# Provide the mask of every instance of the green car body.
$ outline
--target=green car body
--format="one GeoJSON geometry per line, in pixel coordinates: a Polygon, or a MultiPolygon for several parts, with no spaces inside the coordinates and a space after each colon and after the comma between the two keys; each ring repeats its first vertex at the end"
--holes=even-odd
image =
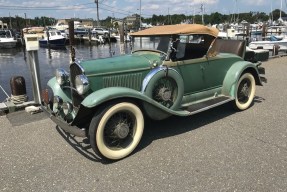
{"type": "MultiPolygon", "coordinates": [[[[162,120],[172,115],[183,116],[188,116],[228,102],[234,102],[237,109],[243,110],[249,107],[254,95],[250,96],[250,91],[255,92],[254,86],[243,88],[250,84],[248,79],[257,85],[261,85],[265,78],[260,75],[264,70],[259,63],[252,63],[244,60],[245,42],[235,41],[231,43],[239,47],[235,50],[220,52],[218,42],[223,43],[225,42],[217,39],[214,33],[193,33],[184,34],[163,34],[164,41],[171,38],[178,37],[176,48],[167,47],[156,50],[143,48],[133,52],[129,55],[125,55],[109,58],[76,62],[70,64],[70,74],[60,69],[57,76],[48,81],[48,85],[52,90],[54,97],[49,103],[44,104],[44,109],[49,112],[51,118],[63,129],[78,136],[90,137],[92,147],[97,154],[104,158],[113,159],[120,159],[125,157],[133,151],[140,139],[143,127],[142,117],[147,117],[157,120],[162,120]],[[109,125],[109,118],[120,119],[109,114],[116,114],[119,110],[132,115],[134,129],[128,127],[132,123],[125,123],[127,118],[114,125],[109,125]],[[246,102],[242,103],[238,102],[240,82],[246,79],[248,83],[242,85],[243,92],[247,94],[246,102]],[[131,134],[134,141],[126,143],[127,137],[131,134]],[[104,139],[110,134],[113,139],[104,139]],[[199,42],[195,42],[198,38],[202,38],[199,42]],[[195,52],[193,46],[200,51],[195,52]],[[136,128],[139,123],[142,128],[136,128]],[[114,147],[113,142],[119,143],[114,147]],[[140,129],[139,137],[136,135],[140,129]],[[241,78],[244,74],[245,78],[241,78]]],[[[153,41],[154,47],[160,47],[162,39],[151,36],[147,39],[150,45],[153,41]]],[[[143,39],[143,36],[135,34],[135,38],[143,39]]]]}

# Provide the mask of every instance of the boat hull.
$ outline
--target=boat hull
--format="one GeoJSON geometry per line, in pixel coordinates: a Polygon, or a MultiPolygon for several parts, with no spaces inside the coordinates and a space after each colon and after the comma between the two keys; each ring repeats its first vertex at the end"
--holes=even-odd
{"type": "Polygon", "coordinates": [[[11,40],[7,41],[9,40],[2,41],[4,40],[0,40],[0,48],[9,48],[7,49],[11,48],[15,48],[17,43],[17,40],[13,40],[15,39],[11,40]]]}
{"type": "Polygon", "coordinates": [[[63,39],[59,39],[49,40],[50,41],[43,39],[39,40],[39,43],[40,47],[49,48],[61,48],[65,47],[66,43],[66,38],[61,38],[63,39]]]}
{"type": "Polygon", "coordinates": [[[263,41],[251,42],[249,45],[250,48],[253,49],[260,49],[273,50],[274,48],[274,46],[279,46],[280,51],[287,51],[287,40],[283,40],[279,41],[263,41]]]}

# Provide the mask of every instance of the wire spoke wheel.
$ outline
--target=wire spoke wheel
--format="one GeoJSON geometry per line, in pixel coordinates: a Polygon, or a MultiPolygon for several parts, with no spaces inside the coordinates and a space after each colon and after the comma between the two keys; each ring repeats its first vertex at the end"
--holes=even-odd
{"type": "Polygon", "coordinates": [[[237,95],[238,101],[242,104],[246,103],[249,99],[251,92],[251,81],[249,79],[245,79],[241,81],[239,85],[237,95]]]}
{"type": "Polygon", "coordinates": [[[135,119],[136,121],[135,116],[127,111],[123,111],[115,114],[111,117],[104,128],[104,141],[107,147],[112,148],[115,150],[121,149],[126,147],[132,142],[135,130],[135,126],[136,124],[135,119]]]}
{"type": "Polygon", "coordinates": [[[135,149],[139,142],[143,133],[144,125],[144,120],[143,115],[141,111],[135,104],[126,102],[121,102],[123,103],[110,104],[105,107],[102,111],[94,116],[91,122],[89,129],[90,142],[92,147],[96,154],[103,158],[116,160],[121,159],[127,156],[135,149]]]}
{"type": "Polygon", "coordinates": [[[169,108],[173,105],[177,98],[178,94],[178,88],[176,83],[172,78],[168,77],[163,77],[158,80],[154,86],[152,96],[154,100],[160,103],[164,106],[168,108],[169,108]]]}
{"type": "Polygon", "coordinates": [[[248,108],[251,104],[253,101],[255,94],[255,80],[252,74],[248,73],[244,73],[240,78],[237,85],[236,93],[235,97],[236,96],[234,104],[235,109],[240,110],[244,110],[248,108]]]}

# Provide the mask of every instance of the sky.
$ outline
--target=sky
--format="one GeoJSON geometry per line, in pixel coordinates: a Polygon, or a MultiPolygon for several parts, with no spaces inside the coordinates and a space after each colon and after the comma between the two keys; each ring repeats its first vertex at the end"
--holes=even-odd
{"type": "MultiPolygon", "coordinates": [[[[239,12],[250,12],[250,11],[270,13],[271,9],[280,9],[281,5],[281,0],[98,0],[99,4],[99,18],[104,19],[110,16],[110,17],[123,18],[129,15],[141,13],[142,17],[147,18],[153,15],[184,14],[186,15],[201,14],[201,5],[203,4],[205,14],[210,14],[216,12],[224,14],[231,14],[239,12]]],[[[79,18],[83,19],[90,18],[96,19],[97,17],[96,5],[95,0],[48,0],[44,1],[34,0],[0,0],[0,17],[8,17],[17,15],[21,17],[31,18],[45,16],[59,19],[70,18],[79,18]]],[[[287,13],[287,0],[282,0],[283,3],[282,10],[287,13]]]]}

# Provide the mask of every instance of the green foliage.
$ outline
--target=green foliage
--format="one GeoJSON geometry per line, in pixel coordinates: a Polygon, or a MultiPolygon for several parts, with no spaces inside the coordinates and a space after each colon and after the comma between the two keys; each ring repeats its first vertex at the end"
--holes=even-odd
{"type": "MultiPolygon", "coordinates": [[[[273,15],[273,19],[276,20],[278,20],[280,16],[280,10],[278,9],[274,9],[276,10],[272,11],[273,15]]],[[[284,11],[281,12],[282,16],[282,17],[286,17],[287,15],[284,11]]]]}
{"type": "Polygon", "coordinates": [[[26,27],[37,26],[48,26],[53,25],[55,24],[57,20],[53,18],[45,17],[43,16],[39,18],[40,17],[36,17],[33,19],[27,18],[27,19],[17,16],[13,17],[0,17],[0,20],[4,22],[5,23],[7,23],[10,28],[10,20],[11,22],[11,27],[20,31],[22,29],[26,27]]]}
{"type": "MultiPolygon", "coordinates": [[[[254,12],[235,14],[226,15],[216,12],[209,15],[204,15],[204,24],[215,24],[233,22],[240,22],[244,20],[251,23],[262,21],[262,22],[267,21],[270,17],[271,13],[267,14],[263,12],[254,12]]],[[[153,25],[166,24],[178,24],[182,22],[192,23],[196,23],[201,24],[202,22],[202,15],[186,15],[182,14],[166,15],[157,15],[153,14],[151,18],[142,18],[142,22],[149,23],[153,25]]],[[[13,17],[0,17],[0,19],[5,23],[10,24],[10,18],[11,22],[12,28],[20,30],[20,29],[31,26],[49,26],[55,24],[57,20],[54,18],[45,17],[45,16],[40,17],[36,17],[33,19],[27,18],[27,19],[17,16],[13,17]]],[[[112,27],[112,20],[115,18],[109,17],[105,19],[100,21],[102,26],[105,26],[109,28],[112,27]]],[[[272,11],[274,20],[278,19],[280,15],[280,9],[276,9],[272,11]]],[[[287,16],[285,12],[282,12],[282,17],[287,16]]],[[[136,25],[140,25],[137,22],[136,25]]]]}

